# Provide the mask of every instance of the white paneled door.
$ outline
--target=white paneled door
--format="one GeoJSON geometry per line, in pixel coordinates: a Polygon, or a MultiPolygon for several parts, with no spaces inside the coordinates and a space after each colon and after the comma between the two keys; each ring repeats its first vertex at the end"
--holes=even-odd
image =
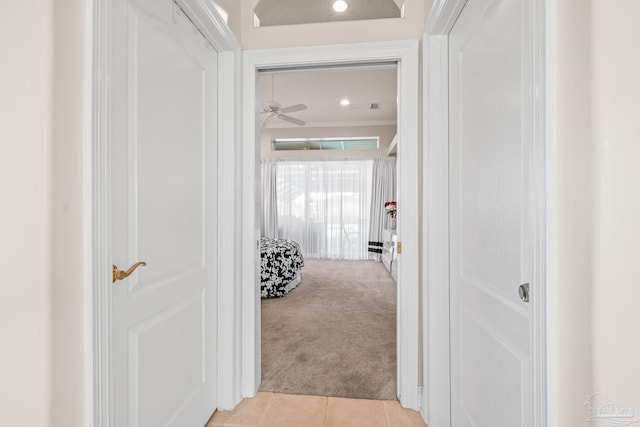
{"type": "Polygon", "coordinates": [[[450,154],[450,275],[451,423],[452,427],[511,427],[531,425],[530,330],[530,305],[521,298],[519,285],[529,282],[531,245],[529,212],[530,108],[532,95],[529,91],[530,47],[526,29],[528,0],[469,0],[449,36],[450,154]]]}
{"type": "Polygon", "coordinates": [[[146,262],[128,277],[113,283],[111,319],[113,427],[203,426],[212,413],[217,402],[216,389],[216,216],[217,53],[172,0],[113,0],[111,151],[112,261],[123,271],[138,261],[146,262]]]}

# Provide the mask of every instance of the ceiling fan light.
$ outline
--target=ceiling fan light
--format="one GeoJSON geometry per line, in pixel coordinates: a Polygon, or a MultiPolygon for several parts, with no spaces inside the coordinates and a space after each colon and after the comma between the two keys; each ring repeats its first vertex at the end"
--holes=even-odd
{"type": "Polygon", "coordinates": [[[341,100],[340,103],[342,106],[346,106],[350,105],[350,101],[347,99],[345,98],[341,100]]]}
{"type": "Polygon", "coordinates": [[[340,13],[345,12],[348,8],[348,3],[344,0],[337,0],[333,3],[332,7],[334,11],[340,13]]]}

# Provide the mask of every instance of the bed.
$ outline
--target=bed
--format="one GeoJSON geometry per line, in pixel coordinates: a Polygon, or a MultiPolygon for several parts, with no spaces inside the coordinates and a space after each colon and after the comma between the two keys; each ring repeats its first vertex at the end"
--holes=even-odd
{"type": "Polygon", "coordinates": [[[291,240],[266,238],[262,237],[260,240],[260,265],[261,287],[261,298],[283,297],[300,283],[300,270],[304,264],[303,256],[297,243],[291,240]]]}

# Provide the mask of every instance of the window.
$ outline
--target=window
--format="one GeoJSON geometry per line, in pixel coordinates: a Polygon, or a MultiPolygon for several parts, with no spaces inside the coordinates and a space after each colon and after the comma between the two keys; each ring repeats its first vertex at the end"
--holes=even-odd
{"type": "Polygon", "coordinates": [[[278,161],[276,169],[278,221],[279,236],[299,243],[304,256],[311,258],[340,259],[367,259],[373,160],[347,160],[345,161],[278,161]]]}
{"type": "Polygon", "coordinates": [[[305,150],[350,150],[379,149],[379,137],[346,137],[344,138],[294,138],[272,139],[272,151],[278,151],[305,150]]]}

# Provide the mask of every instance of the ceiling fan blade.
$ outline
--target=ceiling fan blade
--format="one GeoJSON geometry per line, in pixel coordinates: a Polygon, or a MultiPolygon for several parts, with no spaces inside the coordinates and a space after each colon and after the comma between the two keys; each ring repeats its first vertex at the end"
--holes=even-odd
{"type": "Polygon", "coordinates": [[[291,123],[295,124],[299,126],[303,126],[307,123],[303,121],[290,116],[284,115],[285,114],[280,114],[279,113],[278,118],[291,123]]]}
{"type": "Polygon", "coordinates": [[[304,104],[295,104],[297,105],[293,105],[286,107],[282,108],[281,111],[283,113],[288,113],[306,110],[307,106],[304,104]]]}

